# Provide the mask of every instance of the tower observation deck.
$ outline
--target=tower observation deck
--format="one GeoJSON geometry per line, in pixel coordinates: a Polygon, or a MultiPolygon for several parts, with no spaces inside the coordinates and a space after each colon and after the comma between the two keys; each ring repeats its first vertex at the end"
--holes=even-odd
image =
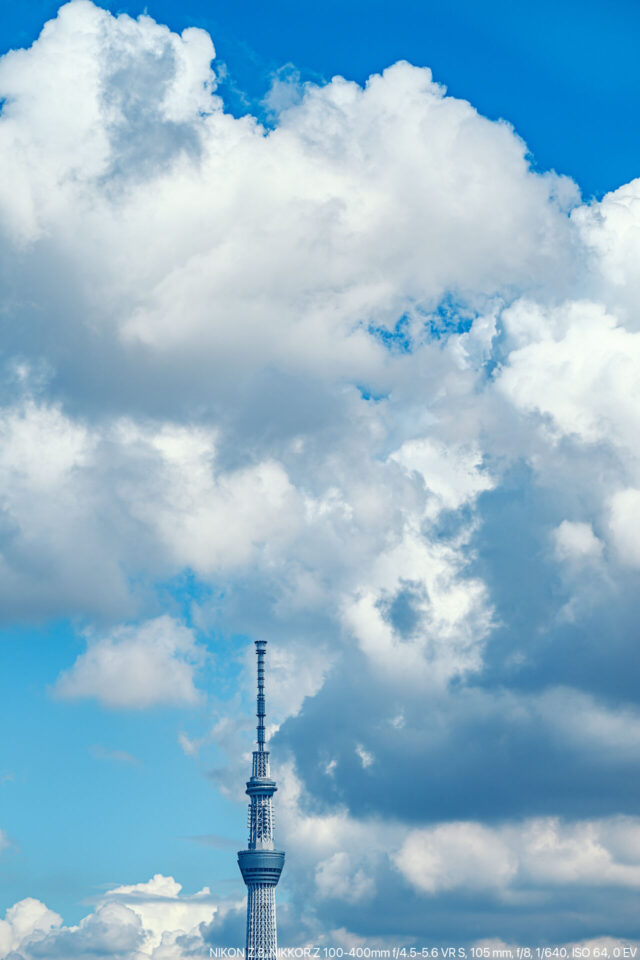
{"type": "Polygon", "coordinates": [[[265,749],[265,725],[264,663],[267,641],[256,640],[258,690],[257,697],[257,750],[253,751],[252,772],[245,791],[250,797],[248,822],[249,836],[247,849],[238,852],[238,862],[248,893],[247,913],[246,960],[276,960],[277,944],[275,891],[284,863],[284,852],[274,850],[273,829],[272,798],[277,789],[276,782],[270,777],[269,754],[265,749]]]}

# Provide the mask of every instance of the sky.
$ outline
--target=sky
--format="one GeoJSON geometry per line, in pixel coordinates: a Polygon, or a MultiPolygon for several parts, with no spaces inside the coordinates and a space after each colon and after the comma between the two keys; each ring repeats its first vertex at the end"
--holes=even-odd
{"type": "Polygon", "coordinates": [[[640,715],[637,644],[640,513],[639,154],[637,44],[640,11],[632,3],[329,3],[312,10],[293,4],[108,4],[2,3],[0,42],[0,611],[0,688],[4,731],[0,781],[0,959],[182,960],[243,943],[246,903],[235,852],[246,843],[246,780],[253,737],[254,639],[269,640],[267,699],[276,793],[276,838],[288,855],[278,894],[280,944],[397,946],[640,945],[640,715]]]}

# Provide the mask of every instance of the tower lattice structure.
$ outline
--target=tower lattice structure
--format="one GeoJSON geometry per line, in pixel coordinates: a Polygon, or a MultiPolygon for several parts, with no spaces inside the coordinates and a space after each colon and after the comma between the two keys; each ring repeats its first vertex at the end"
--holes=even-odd
{"type": "Polygon", "coordinates": [[[269,753],[265,748],[265,722],[264,664],[267,641],[256,640],[258,690],[257,697],[257,750],[253,751],[252,772],[245,791],[250,797],[248,821],[249,833],[248,848],[238,852],[238,863],[248,892],[246,948],[246,960],[276,960],[277,940],[275,891],[284,863],[284,852],[274,850],[272,798],[277,789],[276,782],[270,777],[269,753]]]}

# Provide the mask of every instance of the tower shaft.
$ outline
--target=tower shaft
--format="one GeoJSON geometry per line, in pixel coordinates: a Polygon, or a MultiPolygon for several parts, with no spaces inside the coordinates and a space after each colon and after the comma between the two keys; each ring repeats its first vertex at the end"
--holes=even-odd
{"type": "Polygon", "coordinates": [[[274,850],[273,829],[272,798],[277,789],[276,782],[270,777],[269,754],[265,749],[265,722],[264,663],[267,641],[256,641],[257,665],[257,748],[253,753],[252,768],[246,791],[250,798],[248,819],[249,833],[247,849],[238,853],[238,863],[248,891],[247,921],[246,960],[276,960],[277,943],[275,891],[284,863],[284,852],[274,850]]]}

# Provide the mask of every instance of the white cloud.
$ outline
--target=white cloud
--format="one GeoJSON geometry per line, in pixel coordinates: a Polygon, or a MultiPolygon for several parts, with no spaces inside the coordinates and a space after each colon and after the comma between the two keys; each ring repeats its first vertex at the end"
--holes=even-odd
{"type": "MultiPolygon", "coordinates": [[[[133,619],[142,600],[127,589],[132,577],[148,582],[188,567],[211,582],[253,576],[271,593],[276,621],[326,610],[382,668],[440,682],[479,669],[493,614],[483,582],[464,576],[469,556],[464,535],[444,546],[425,524],[443,509],[472,508],[478,495],[497,483],[486,470],[471,426],[468,408],[475,389],[474,364],[491,346],[500,294],[525,285],[564,286],[571,228],[566,212],[577,197],[570,180],[531,172],[525,145],[505,123],[492,123],[432,81],[430,71],[399,63],[361,87],[338,77],[325,86],[306,85],[272,131],[223,113],[209,64],[214,48],[204,32],[188,29],[180,37],[147,18],[114,17],[87,1],[66,4],[32,47],[1,59],[0,92],[7,96],[0,133],[20,170],[4,171],[13,188],[0,194],[5,227],[27,261],[32,254],[57,261],[40,294],[51,322],[67,333],[91,367],[98,338],[99,367],[112,413],[83,423],[43,400],[6,408],[7,422],[20,425],[27,468],[25,492],[8,491],[17,555],[6,560],[12,603],[25,611],[34,592],[46,614],[67,608],[133,619]],[[424,328],[443,294],[451,290],[486,312],[450,352],[427,346],[424,328]],[[49,417],[64,455],[36,512],[31,507],[41,469],[36,425],[49,417]],[[399,641],[381,611],[407,583],[414,584],[420,631],[399,641]],[[403,316],[417,356],[391,356],[371,330],[392,330],[403,316]],[[376,408],[344,387],[345,380],[373,384],[392,397],[376,408]],[[168,390],[178,412],[171,423],[148,407],[168,390]],[[443,395],[454,399],[445,424],[428,410],[443,395]],[[300,374],[319,396],[300,404],[300,374]],[[304,416],[288,436],[282,422],[300,409],[304,416]],[[260,391],[251,379],[267,370],[274,379],[260,391]],[[197,424],[185,417],[182,396],[200,413],[197,424]],[[44,69],[50,79],[46,91],[29,85],[44,69]],[[54,571],[44,582],[35,559],[54,571]],[[27,547],[31,564],[18,563],[27,547]]],[[[53,338],[47,341],[47,358],[61,380],[78,381],[53,338]]],[[[16,270],[11,302],[24,302],[24,277],[16,270]]],[[[299,693],[310,696],[318,688],[305,683],[299,693]]]]}
{"type": "Polygon", "coordinates": [[[80,655],[72,667],[60,675],[55,686],[56,696],[66,699],[95,698],[107,706],[117,708],[140,708],[158,705],[192,705],[198,702],[200,695],[194,684],[194,674],[204,658],[204,650],[197,644],[192,631],[168,616],[163,616],[136,626],[120,626],[108,634],[88,639],[87,651],[80,655]]]}
{"type": "Polygon", "coordinates": [[[364,748],[362,744],[357,744],[355,748],[356,755],[359,757],[362,767],[365,769],[371,766],[375,762],[375,758],[374,754],[364,748]]]}
{"type": "Polygon", "coordinates": [[[581,752],[587,752],[605,764],[625,759],[633,761],[640,749],[640,712],[634,705],[607,706],[588,694],[566,688],[549,688],[533,699],[530,705],[539,719],[551,729],[555,739],[581,752]]]}
{"type": "Polygon", "coordinates": [[[87,186],[128,160],[142,162],[149,153],[161,162],[168,148],[166,133],[172,133],[179,148],[181,126],[212,106],[202,80],[211,80],[207,73],[214,49],[205,31],[187,29],[180,37],[145,16],[136,21],[126,16],[115,17],[86,0],[75,0],[60,7],[57,17],[46,24],[39,39],[29,50],[13,50],[0,59],[0,87],[6,100],[0,136],[5,165],[0,203],[5,218],[22,241],[41,236],[52,223],[63,217],[74,196],[87,198],[87,186]],[[50,82],[34,95],[33,68],[46,72],[50,82]],[[149,90],[154,90],[154,100],[145,102],[149,90]],[[146,134],[146,142],[142,151],[139,137],[146,134]]]}
{"type": "Polygon", "coordinates": [[[215,431],[190,427],[177,427],[167,424],[159,429],[141,430],[132,422],[118,424],[116,429],[125,450],[146,452],[150,460],[155,460],[155,470],[149,484],[133,483],[127,491],[131,513],[152,531],[178,568],[188,566],[203,574],[210,574],[220,569],[245,565],[273,538],[286,541],[288,534],[296,529],[301,508],[299,498],[281,464],[269,459],[252,466],[219,474],[215,462],[215,431]]]}
{"type": "MultiPolygon", "coordinates": [[[[636,531],[638,527],[637,489],[640,484],[640,451],[637,440],[640,425],[640,336],[633,322],[624,323],[625,312],[614,313],[603,303],[582,299],[549,308],[529,300],[520,300],[502,314],[511,351],[496,378],[497,389],[522,415],[520,428],[522,449],[527,453],[542,484],[555,489],[569,484],[575,492],[575,504],[579,509],[588,502],[612,550],[607,557],[635,567],[638,562],[636,531]]],[[[554,533],[557,559],[574,562],[595,561],[604,555],[605,543],[595,536],[589,524],[563,522],[554,533]]]]}
{"type": "MultiPolygon", "coordinates": [[[[338,77],[325,87],[306,86],[301,102],[280,115],[278,128],[266,135],[257,125],[225,123],[216,113],[201,127],[208,149],[202,158],[202,176],[214,189],[198,195],[199,212],[212,226],[206,241],[152,287],[123,327],[123,335],[162,350],[197,343],[199,349],[215,350],[216,365],[223,356],[241,365],[272,358],[282,365],[339,372],[375,370],[383,359],[371,340],[360,332],[363,316],[390,327],[416,301],[434,305],[445,289],[456,288],[491,293],[505,283],[523,281],[526,271],[557,271],[550,256],[552,248],[561,261],[566,223],[551,198],[560,183],[553,177],[537,177],[528,171],[523,146],[506,125],[486,122],[466,103],[445,97],[427,71],[402,63],[369,80],[365,90],[338,77]],[[474,155],[474,179],[467,177],[467,156],[474,155]],[[542,249],[534,238],[536,229],[547,237],[542,249]]],[[[174,182],[173,193],[183,195],[183,212],[190,218],[195,198],[188,174],[174,182]]]]}
{"type": "Polygon", "coordinates": [[[564,283],[570,228],[564,209],[578,198],[570,180],[531,172],[525,146],[506,123],[485,120],[466,102],[447,96],[428,71],[400,62],[361,86],[338,77],[325,86],[305,85],[299,102],[280,114],[276,130],[266,131],[250,118],[232,119],[211,92],[216,80],[208,65],[214,49],[206,33],[189,28],[180,37],[147,18],[114,17],[89,2],[65,4],[30,50],[12,52],[0,60],[0,90],[7,99],[0,133],[3,162],[0,209],[13,234],[23,243],[40,236],[54,241],[63,272],[95,322],[155,351],[180,350],[191,366],[206,354],[211,379],[270,364],[340,377],[382,370],[386,354],[366,332],[370,322],[392,328],[403,313],[430,310],[449,289],[480,298],[530,282],[564,283]],[[33,86],[33,76],[48,75],[47,90],[33,86]]]}
{"type": "Polygon", "coordinates": [[[427,540],[415,525],[408,525],[400,541],[373,559],[366,579],[343,604],[343,622],[356,638],[361,648],[376,666],[387,675],[411,684],[445,685],[453,676],[463,676],[479,669],[482,663],[482,649],[492,621],[492,613],[485,586],[480,580],[463,576],[465,553],[447,544],[427,540]],[[414,603],[417,622],[415,635],[406,637],[399,636],[380,603],[406,588],[407,583],[418,587],[414,603]]]}
{"type": "Polygon", "coordinates": [[[61,925],[63,919],[39,901],[32,898],[26,898],[8,909],[4,920],[0,920],[0,956],[3,957],[33,940],[38,940],[52,929],[61,925]]]}
{"type": "Polygon", "coordinates": [[[207,886],[194,895],[186,896],[182,893],[182,886],[171,877],[166,877],[159,874],[146,883],[120,886],[109,891],[105,898],[110,902],[124,905],[138,916],[145,931],[146,942],[145,946],[147,951],[158,945],[167,931],[189,933],[193,931],[202,923],[210,922],[217,909],[217,904],[213,901],[210,890],[207,886]]]}
{"type": "Polygon", "coordinates": [[[4,516],[3,547],[0,562],[3,600],[8,609],[19,615],[30,609],[54,615],[82,602],[96,610],[108,608],[115,604],[126,608],[128,593],[112,542],[118,526],[115,514],[111,514],[114,530],[109,533],[103,492],[95,481],[96,448],[98,437],[84,425],[63,414],[58,406],[28,399],[0,409],[0,496],[4,516]]]}
{"type": "MultiPolygon", "coordinates": [[[[278,643],[272,643],[269,648],[268,665],[269,672],[266,690],[270,728],[269,736],[273,735],[283,721],[298,714],[305,699],[313,696],[320,690],[333,663],[333,655],[324,648],[301,643],[288,647],[278,643]]],[[[248,655],[250,666],[248,673],[251,677],[251,688],[255,680],[255,655],[252,649],[248,655]]]]}
{"type": "Polygon", "coordinates": [[[220,471],[216,462],[215,429],[167,424],[140,424],[118,418],[91,429],[63,414],[58,407],[28,399],[0,410],[0,495],[4,509],[6,545],[0,560],[4,573],[1,590],[6,596],[6,605],[21,613],[35,603],[48,615],[71,608],[132,613],[134,606],[125,577],[126,572],[153,576],[176,572],[187,566],[204,575],[249,564],[276,536],[284,548],[298,529],[303,509],[300,496],[292,486],[282,465],[270,458],[238,470],[220,471]]]}
{"type": "Polygon", "coordinates": [[[479,494],[494,487],[494,482],[488,474],[482,470],[482,456],[477,448],[463,448],[449,447],[430,438],[423,438],[407,442],[391,456],[400,463],[409,471],[416,471],[422,478],[429,493],[433,495],[436,503],[427,502],[427,515],[435,515],[442,509],[457,510],[466,503],[473,502],[479,494]]]}
{"type": "Polygon", "coordinates": [[[324,814],[310,813],[305,809],[303,785],[292,762],[278,764],[278,781],[279,785],[277,808],[279,842],[290,852],[288,870],[293,871],[302,879],[310,873],[315,876],[320,863],[326,863],[321,875],[325,878],[332,873],[336,863],[348,863],[352,875],[361,871],[363,876],[373,876],[375,864],[399,846],[406,829],[396,823],[386,823],[380,818],[358,818],[350,814],[346,808],[336,807],[324,814]]]}
{"type": "Polygon", "coordinates": [[[577,562],[586,562],[600,559],[603,551],[603,543],[594,533],[591,524],[580,522],[575,522],[564,520],[553,532],[553,537],[556,555],[560,561],[577,562]]]}
{"type": "Polygon", "coordinates": [[[557,818],[539,818],[497,827],[468,822],[449,823],[411,831],[394,859],[398,868],[415,887],[429,894],[457,888],[494,889],[499,893],[518,888],[530,889],[566,885],[640,887],[640,820],[629,817],[565,823],[557,818]]]}
{"type": "Polygon", "coordinates": [[[145,960],[150,957],[160,960],[179,960],[194,955],[190,949],[203,953],[208,952],[199,932],[200,925],[208,923],[219,910],[223,913],[237,904],[214,902],[207,887],[192,895],[183,895],[181,885],[171,878],[157,874],[148,882],[114,888],[105,893],[94,909],[75,926],[63,926],[61,918],[36,900],[23,900],[7,911],[6,920],[0,922],[0,957],[4,957],[13,950],[26,959],[65,960],[69,957],[88,958],[103,956],[118,960],[145,960]],[[183,951],[179,944],[190,939],[190,946],[183,951]]]}
{"type": "MultiPolygon", "coordinates": [[[[288,852],[289,883],[305,885],[310,869],[315,877],[315,892],[323,898],[348,896],[353,881],[353,901],[374,898],[377,880],[386,864],[392,863],[415,888],[431,896],[454,890],[473,890],[507,903],[538,904],[541,892],[551,893],[561,886],[607,890],[612,887],[640,889],[640,818],[628,816],[615,816],[589,820],[568,820],[550,816],[508,821],[494,826],[475,821],[444,822],[414,829],[389,818],[358,817],[339,807],[323,814],[310,814],[306,810],[302,785],[293,766],[284,763],[279,770],[278,835],[288,852]]],[[[584,731],[584,750],[607,749],[603,743],[590,744],[597,721],[584,731]]],[[[577,704],[565,699],[565,713],[573,711],[577,704]]],[[[611,737],[609,749],[617,749],[611,737]]],[[[582,722],[577,714],[576,729],[582,722]]],[[[560,709],[559,695],[554,707],[560,709]]],[[[602,710],[600,721],[607,721],[602,710]]],[[[515,704],[516,715],[522,706],[515,704]]]]}
{"type": "MultiPolygon", "coordinates": [[[[190,569],[213,590],[198,612],[201,624],[229,632],[277,634],[270,695],[275,724],[295,716],[320,689],[341,644],[355,643],[392,690],[432,693],[483,670],[486,641],[498,617],[472,548],[482,493],[499,492],[504,468],[524,458],[550,497],[557,559],[602,570],[612,557],[637,567],[639,517],[638,181],[567,216],[578,195],[570,180],[531,172],[526,146],[505,122],[493,123],[434,83],[429,71],[400,62],[361,86],[340,78],[290,91],[273,130],[223,112],[210,66],[214,46],[203,31],[189,29],[180,36],[146,18],[116,17],[84,0],[63,6],[32,48],[0,59],[0,227],[7,264],[4,308],[12,334],[14,380],[0,411],[0,598],[9,618],[79,615],[139,624],[91,634],[86,652],[58,679],[57,693],[123,707],[197,702],[196,672],[203,653],[190,630],[156,612],[153,584],[190,569]],[[407,353],[388,340],[398,323],[407,353]]],[[[612,828],[535,821],[518,831],[475,824],[440,825],[416,835],[425,856],[411,867],[424,889],[505,888],[540,877],[605,876],[608,882],[636,884],[614,848],[612,828]]],[[[325,816],[306,816],[297,782],[297,800],[283,799],[283,836],[305,855],[305,870],[327,892],[342,869],[366,900],[372,867],[401,846],[404,827],[357,819],[339,807],[325,816]]],[[[50,936],[51,951],[94,942],[127,955],[149,948],[148,923],[158,958],[180,956],[174,930],[161,930],[160,903],[186,929],[201,910],[163,882],[152,889],[121,889],[80,927],[50,936]]],[[[629,757],[636,742],[636,713],[575,692],[547,691],[509,704],[538,722],[569,750],[629,757]]],[[[206,739],[182,735],[183,750],[194,755],[206,739]]],[[[343,765],[329,760],[327,781],[338,788],[343,765]]],[[[223,718],[215,730],[222,742],[238,729],[223,718]]]]}
{"type": "Polygon", "coordinates": [[[564,825],[555,818],[532,821],[523,832],[520,868],[532,883],[553,884],[604,885],[640,887],[640,824],[636,818],[626,818],[598,821],[588,821],[564,825]],[[624,853],[620,842],[622,838],[628,852],[624,853]]]}
{"type": "Polygon", "coordinates": [[[371,896],[375,889],[375,883],[372,877],[366,874],[362,869],[352,871],[349,855],[343,851],[334,854],[325,860],[321,861],[316,870],[315,878],[317,892],[320,898],[338,898],[353,903],[371,896]]]}
{"type": "Polygon", "coordinates": [[[500,390],[522,411],[547,414],[557,431],[588,443],[607,442],[634,448],[640,417],[640,391],[636,374],[640,363],[640,334],[628,331],[601,304],[585,301],[569,302],[558,308],[546,309],[532,302],[522,301],[505,311],[503,317],[508,335],[513,339],[514,348],[497,382],[500,390]]]}
{"type": "Polygon", "coordinates": [[[610,512],[609,525],[612,539],[621,560],[632,567],[640,567],[640,490],[632,487],[615,492],[610,499],[610,512]]]}
{"type": "Polygon", "coordinates": [[[588,267],[594,274],[598,292],[624,311],[625,318],[637,329],[638,325],[637,305],[640,292],[636,266],[640,248],[640,180],[635,179],[603,197],[601,202],[581,206],[573,212],[573,219],[589,252],[588,267]]]}
{"type": "MultiPolygon", "coordinates": [[[[5,464],[0,490],[13,531],[3,557],[7,606],[31,607],[35,596],[44,612],[73,608],[133,614],[135,600],[128,592],[126,573],[147,578],[172,575],[187,567],[206,578],[242,576],[248,569],[272,581],[275,595],[272,613],[279,619],[331,607],[366,650],[385,664],[394,661],[396,641],[379,605],[410,582],[420,586],[424,630],[418,638],[406,640],[408,672],[422,670],[421,663],[438,664],[435,679],[476,668],[491,616],[482,582],[464,578],[465,536],[450,544],[431,542],[420,522],[438,515],[429,489],[438,490],[437,505],[472,505],[476,496],[493,483],[479,469],[477,452],[446,446],[442,441],[405,446],[381,464],[366,448],[359,462],[344,461],[338,478],[331,464],[346,452],[326,452],[326,462],[282,450],[283,463],[271,457],[234,469],[222,468],[216,428],[116,419],[91,428],[77,424],[56,407],[29,399],[0,412],[0,457],[5,464]],[[415,478],[415,451],[420,450],[420,485],[415,478]],[[43,566],[51,575],[42,579],[43,566]]],[[[274,673],[274,700],[295,715],[304,697],[316,693],[333,658],[325,646],[281,649],[274,673]]],[[[360,443],[379,425],[377,412],[367,413],[354,438],[360,443]]]]}
{"type": "Polygon", "coordinates": [[[23,407],[3,409],[0,421],[0,461],[6,480],[5,496],[18,499],[20,493],[39,492],[45,495],[71,480],[74,471],[86,464],[91,451],[91,437],[86,429],[63,415],[58,407],[39,405],[28,399],[23,407]]]}
{"type": "Polygon", "coordinates": [[[411,832],[396,857],[396,864],[403,874],[420,890],[431,893],[462,887],[484,889],[501,888],[509,885],[517,870],[517,861],[509,848],[495,831],[478,823],[451,823],[411,832]]]}

